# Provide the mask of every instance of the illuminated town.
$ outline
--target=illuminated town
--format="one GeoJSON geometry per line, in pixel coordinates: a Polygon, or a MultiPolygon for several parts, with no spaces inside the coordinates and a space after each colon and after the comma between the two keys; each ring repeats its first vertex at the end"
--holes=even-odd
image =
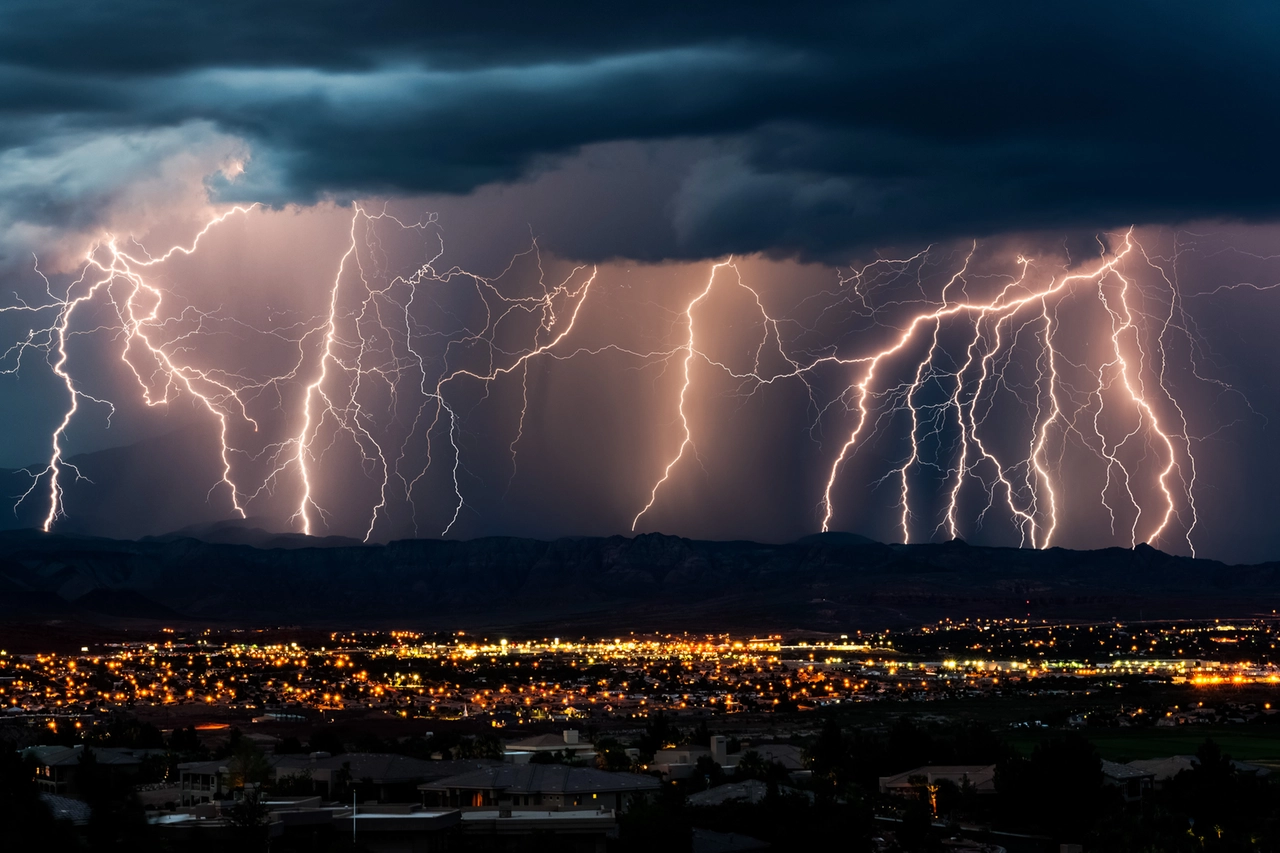
{"type": "MultiPolygon", "coordinates": [[[[153,640],[84,647],[78,655],[0,653],[0,693],[8,719],[44,725],[91,725],[112,711],[188,706],[250,719],[281,720],[292,714],[331,715],[373,711],[406,719],[477,720],[498,727],[562,720],[622,721],[642,719],[661,711],[672,717],[801,712],[842,704],[884,701],[921,702],[997,696],[1081,695],[1138,682],[1184,687],[1187,703],[1198,700],[1197,687],[1280,684],[1279,623],[1273,620],[1172,623],[1036,624],[1023,620],[942,621],[913,631],[834,637],[635,636],[595,640],[551,638],[533,640],[411,633],[332,633],[322,643],[273,642],[252,631],[163,632],[153,640]]],[[[1196,718],[1179,703],[1161,712],[1180,723],[1196,718]]]]}
{"type": "Polygon", "coordinates": [[[1279,6],[1254,0],[1219,3],[487,3],[6,0],[0,12],[0,853],[1280,853],[1280,335],[1279,6]]]}
{"type": "Polygon", "coordinates": [[[1233,794],[1245,797],[1280,767],[1280,703],[1279,619],[1053,623],[1023,619],[946,620],[908,630],[828,635],[640,635],[592,639],[403,631],[309,632],[292,629],[165,628],[143,637],[92,643],[71,654],[0,649],[0,737],[11,744],[48,806],[74,826],[76,809],[102,783],[132,804],[155,850],[235,840],[247,804],[263,804],[255,822],[275,849],[398,850],[407,843],[491,850],[493,832],[513,833],[524,845],[543,832],[560,840],[589,838],[592,850],[643,848],[649,830],[679,833],[680,809],[691,809],[704,833],[751,831],[785,849],[775,819],[781,814],[819,839],[854,826],[866,851],[911,850],[912,837],[947,837],[956,851],[1033,851],[1074,829],[1032,809],[1023,788],[1065,783],[1061,797],[1077,797],[1117,821],[1205,782],[1212,762],[1229,762],[1233,794]],[[354,825],[370,834],[360,846],[341,846],[354,825]],[[1219,756],[1217,740],[1237,749],[1236,759],[1219,756]]]}

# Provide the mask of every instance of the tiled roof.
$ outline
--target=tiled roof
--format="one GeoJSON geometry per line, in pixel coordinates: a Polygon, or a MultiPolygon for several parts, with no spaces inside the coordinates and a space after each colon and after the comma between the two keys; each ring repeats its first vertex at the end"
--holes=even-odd
{"type": "Polygon", "coordinates": [[[736,757],[739,762],[742,756],[749,752],[755,752],[767,761],[780,763],[788,770],[801,770],[805,768],[802,749],[793,745],[785,744],[762,744],[744,747],[736,757]]]}
{"type": "Polygon", "coordinates": [[[42,793],[39,798],[48,808],[55,820],[66,820],[78,825],[88,822],[91,814],[91,810],[87,803],[71,798],[42,793]]]}
{"type": "Polygon", "coordinates": [[[1154,773],[1148,770],[1125,764],[1102,760],[1102,773],[1109,778],[1120,780],[1127,779],[1134,779],[1154,776],[1154,773]]]}
{"type": "Polygon", "coordinates": [[[741,782],[731,783],[715,787],[687,796],[687,804],[695,806],[703,806],[720,805],[732,800],[744,800],[753,804],[762,802],[767,796],[768,787],[766,783],[759,780],[752,779],[741,782]]]}

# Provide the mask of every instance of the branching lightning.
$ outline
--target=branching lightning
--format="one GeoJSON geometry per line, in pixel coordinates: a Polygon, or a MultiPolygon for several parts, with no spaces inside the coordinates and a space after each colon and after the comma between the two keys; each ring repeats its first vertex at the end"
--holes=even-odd
{"type": "Polygon", "coordinates": [[[818,396],[812,377],[833,366],[852,372],[852,380],[818,411],[818,421],[831,417],[833,406],[852,415],[853,423],[828,465],[819,503],[821,530],[832,528],[841,476],[855,452],[901,415],[906,418],[904,459],[870,486],[896,480],[898,525],[903,542],[911,542],[922,532],[913,510],[913,475],[927,464],[942,474],[944,503],[937,523],[924,527],[926,540],[943,531],[949,539],[961,537],[965,488],[973,483],[984,497],[971,517],[978,526],[998,504],[1003,506],[1025,546],[1049,548],[1059,531],[1061,509],[1068,500],[1061,483],[1062,455],[1070,439],[1093,454],[1104,468],[1104,484],[1096,498],[1117,524],[1116,500],[1125,501],[1131,521],[1126,537],[1130,545],[1167,539],[1176,520],[1190,551],[1197,517],[1194,495],[1195,460],[1185,412],[1167,379],[1169,336],[1181,330],[1195,347],[1174,278],[1139,245],[1132,229],[1120,236],[1118,248],[1080,271],[1050,275],[1037,284],[1031,260],[1017,258],[1018,272],[986,298],[971,298],[970,251],[931,299],[919,281],[911,282],[918,296],[896,296],[874,305],[873,280],[908,278],[929,251],[901,260],[877,260],[843,280],[844,289],[820,314],[843,305],[889,329],[879,314],[895,310],[903,316],[886,346],[868,353],[825,353],[813,358],[790,355],[758,293],[748,287],[760,309],[763,335],[756,351],[756,369],[738,373],[699,349],[694,316],[716,285],[716,274],[731,263],[716,264],[706,285],[684,308],[683,380],[675,407],[683,436],[632,524],[633,531],[696,441],[685,406],[692,390],[691,365],[699,360],[752,389],[784,381],[804,382],[811,400],[818,396]],[[1110,328],[1093,342],[1105,344],[1106,358],[1091,368],[1068,361],[1059,342],[1059,307],[1090,294],[1100,303],[1110,328]],[[1138,287],[1126,268],[1135,254],[1156,271],[1165,286],[1163,315],[1147,317],[1134,305],[1138,287]],[[1007,423],[993,423],[997,396],[1011,396],[1027,410],[1025,450],[1017,454],[996,445],[1012,431],[1007,423]],[[759,353],[774,340],[788,367],[771,374],[759,372],[759,353]],[[1010,369],[1030,363],[1033,379],[1026,388],[1016,388],[1010,369]],[[1148,455],[1158,460],[1145,489],[1137,486],[1138,468],[1148,469],[1148,455]],[[930,441],[944,448],[942,463],[937,453],[926,463],[923,446],[930,441]],[[933,386],[932,402],[920,401],[927,387],[933,386]],[[1091,377],[1091,386],[1079,385],[1081,375],[1091,377]],[[1074,380],[1064,375],[1064,364],[1071,366],[1074,380]]]}
{"type": "Polygon", "coordinates": [[[425,465],[412,471],[407,438],[395,456],[379,435],[378,420],[399,413],[370,410],[365,400],[377,384],[397,406],[410,372],[417,371],[414,428],[424,428],[428,440],[442,422],[452,451],[453,510],[442,532],[449,533],[465,504],[460,478],[463,462],[458,441],[459,418],[446,393],[466,379],[485,384],[526,368],[531,359],[552,354],[571,331],[596,275],[575,267],[567,280],[534,296],[506,296],[493,281],[457,268],[435,270],[444,246],[410,276],[395,276],[378,286],[367,274],[361,254],[377,254],[373,225],[387,221],[402,229],[426,232],[435,220],[408,224],[385,212],[372,214],[359,205],[353,207],[348,242],[328,289],[327,311],[314,323],[256,332],[292,345],[296,355],[285,372],[256,377],[189,364],[191,341],[209,333],[214,317],[191,308],[166,312],[166,292],[148,280],[147,273],[179,253],[190,256],[211,228],[252,208],[235,208],[209,221],[189,246],[177,246],[155,257],[112,236],[89,247],[81,275],[59,296],[46,286],[47,301],[36,306],[23,303],[0,310],[53,315],[50,326],[30,333],[5,354],[17,372],[27,349],[43,350],[67,394],[68,406],[51,436],[51,454],[45,468],[30,471],[32,486],[17,499],[19,505],[33,496],[40,483],[47,484],[46,532],[64,515],[64,473],[80,473],[64,459],[66,434],[84,400],[113,405],[80,389],[71,369],[68,342],[79,314],[92,306],[107,309],[113,319],[107,330],[118,336],[120,356],[139,386],[141,399],[148,406],[166,405],[181,391],[193,397],[217,421],[222,475],[219,481],[233,512],[244,518],[248,504],[279,489],[286,478],[294,478],[299,496],[293,518],[301,533],[312,534],[326,513],[317,494],[316,468],[339,439],[350,440],[378,487],[378,499],[369,512],[364,538],[373,538],[394,481],[402,483],[407,501],[413,505],[415,488],[432,463],[429,443],[425,465]],[[421,339],[442,333],[420,327],[414,304],[429,287],[445,288],[465,284],[483,307],[483,326],[473,329],[464,323],[447,333],[448,345],[436,366],[420,349],[421,339]],[[252,453],[231,443],[232,422],[259,429],[250,411],[268,389],[284,400],[286,387],[300,384],[298,425],[292,436],[252,453]],[[515,312],[539,319],[531,346],[514,352],[496,343],[499,327],[515,312]],[[268,471],[254,486],[244,486],[233,459],[257,460],[265,454],[268,471]],[[487,351],[486,370],[453,366],[453,352],[478,347],[487,351]],[[361,246],[362,226],[370,228],[367,245],[361,246]]]}
{"type": "MultiPolygon", "coordinates": [[[[46,532],[64,516],[67,478],[84,476],[67,460],[68,432],[86,403],[115,409],[104,395],[89,393],[77,375],[72,338],[106,333],[147,407],[163,406],[186,394],[216,425],[219,477],[208,494],[243,519],[258,502],[290,495],[292,525],[307,535],[330,529],[328,467],[343,447],[353,453],[374,495],[360,525],[368,542],[405,506],[416,530],[429,472],[439,464],[450,491],[430,498],[448,535],[467,507],[464,428],[470,399],[499,382],[519,383],[519,411],[506,445],[512,482],[530,408],[530,366],[610,352],[646,365],[675,365],[672,407],[678,438],[630,521],[634,532],[677,485],[701,441],[724,442],[693,416],[701,375],[719,374],[745,400],[769,386],[797,383],[809,401],[808,430],[824,460],[813,523],[825,532],[836,524],[852,462],[868,444],[896,440],[900,456],[853,490],[893,489],[893,514],[903,541],[959,538],[1001,515],[1026,546],[1043,548],[1058,542],[1069,509],[1084,501],[1104,508],[1115,534],[1131,545],[1180,537],[1191,550],[1196,523],[1194,438],[1169,370],[1174,351],[1198,349],[1173,262],[1150,255],[1130,230],[1078,269],[1042,271],[1034,260],[1018,256],[1013,276],[974,270],[978,246],[946,256],[947,271],[926,280],[924,268],[943,263],[931,248],[902,259],[879,259],[842,277],[833,289],[808,296],[794,308],[805,320],[771,311],[765,290],[749,285],[735,259],[721,260],[673,314],[672,343],[640,348],[618,344],[574,345],[575,331],[591,321],[586,308],[602,284],[599,270],[580,266],[552,284],[542,271],[532,293],[453,267],[437,268],[445,250],[433,217],[415,223],[354,204],[344,246],[317,315],[279,324],[255,324],[183,303],[159,282],[170,258],[194,255],[212,229],[255,208],[239,206],[209,220],[190,242],[153,256],[134,241],[108,235],[87,248],[79,274],[59,292],[45,275],[43,300],[0,308],[0,315],[29,315],[42,321],[0,356],[0,373],[16,373],[32,351],[44,358],[65,394],[66,406],[50,435],[49,456],[17,503],[43,499],[46,532]],[[201,343],[230,328],[288,353],[282,370],[262,372],[202,366],[201,343]],[[745,365],[713,355],[706,342],[721,291],[744,295],[757,318],[745,365]],[[380,233],[416,233],[434,248],[410,274],[389,273],[380,233]],[[1095,459],[1101,485],[1096,495],[1080,495],[1063,471],[1076,449],[1095,459]],[[820,336],[842,317],[864,320],[864,333],[824,343],[820,336]],[[1092,316],[1085,348],[1062,328],[1092,316]],[[1132,271],[1155,270],[1156,293],[1132,271]],[[447,307],[465,298],[466,310],[447,307]]],[[[1272,287],[1239,283],[1192,296],[1272,287]]]]}

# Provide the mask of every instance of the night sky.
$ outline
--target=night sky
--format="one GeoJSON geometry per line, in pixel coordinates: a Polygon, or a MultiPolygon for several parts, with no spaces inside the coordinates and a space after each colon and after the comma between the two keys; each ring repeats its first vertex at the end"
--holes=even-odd
{"type": "Polygon", "coordinates": [[[828,527],[883,539],[1098,547],[1148,541],[1165,550],[1235,561],[1280,560],[1277,350],[1272,320],[1280,297],[1280,180],[1273,151],[1280,124],[1280,13],[1266,3],[1124,3],[558,4],[15,2],[0,8],[0,468],[28,468],[4,482],[22,500],[8,525],[42,525],[57,468],[62,502],[50,528],[130,537],[243,514],[259,525],[384,541],[405,536],[602,535],[656,530],[695,537],[787,541],[828,527]],[[190,253],[151,263],[222,215],[190,253]],[[51,469],[51,441],[73,398],[76,406],[51,469]]]}

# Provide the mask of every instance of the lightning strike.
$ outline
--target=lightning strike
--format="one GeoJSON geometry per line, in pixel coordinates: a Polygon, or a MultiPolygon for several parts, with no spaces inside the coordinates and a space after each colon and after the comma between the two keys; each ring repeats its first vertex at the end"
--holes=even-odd
{"type": "MultiPolygon", "coordinates": [[[[1165,271],[1146,254],[1131,229],[1119,238],[1119,246],[1084,270],[1050,276],[1038,285],[1031,260],[1018,257],[1019,272],[982,299],[971,295],[988,276],[972,277],[976,242],[931,298],[919,273],[932,248],[902,260],[879,259],[841,280],[844,290],[818,311],[821,319],[840,306],[884,329],[898,328],[884,348],[866,353],[829,351],[814,357],[790,353],[759,293],[743,283],[737,267],[726,261],[715,265],[705,286],[684,307],[683,377],[674,401],[681,437],[632,523],[633,531],[652,509],[683,458],[696,445],[687,406],[693,391],[692,365],[700,361],[745,384],[745,393],[783,381],[802,381],[811,399],[817,399],[816,373],[833,367],[853,371],[853,379],[820,406],[813,426],[847,411],[854,421],[829,463],[819,502],[821,531],[832,530],[841,475],[860,446],[881,434],[898,414],[905,417],[903,460],[868,485],[873,490],[889,479],[897,480],[897,524],[904,543],[915,538],[913,478],[923,466],[944,477],[943,506],[932,530],[960,539],[966,488],[971,482],[987,497],[975,514],[975,528],[1000,504],[1026,546],[1048,548],[1059,536],[1063,504],[1062,460],[1071,439],[1094,454],[1103,466],[1105,480],[1097,500],[1116,519],[1111,492],[1118,476],[1132,515],[1129,545],[1163,540],[1184,509],[1190,518],[1181,528],[1189,549],[1195,522],[1193,441],[1184,410],[1166,381],[1166,337],[1175,327],[1183,296],[1165,271]],[[754,295],[766,333],[756,348],[754,370],[736,371],[701,350],[694,318],[716,287],[716,274],[732,266],[740,284],[754,295]],[[1065,376],[1058,309],[1086,292],[1096,293],[1111,327],[1102,338],[1109,356],[1093,370],[1097,387],[1083,390],[1065,376]],[[1133,300],[1136,285],[1125,269],[1138,255],[1159,272],[1167,287],[1167,310],[1153,333],[1159,353],[1153,370],[1133,300]],[[1029,424],[1023,453],[993,444],[993,415],[999,394],[1013,395],[1026,410],[1029,424]],[[1149,482],[1155,505],[1137,486],[1136,442],[1160,460],[1149,482]],[[762,374],[760,356],[772,333],[788,368],[762,374]],[[1033,374],[1025,390],[1016,387],[1011,369],[1021,363],[1033,374]],[[924,457],[924,442],[941,445],[943,456],[924,457]],[[1179,428],[1173,431],[1160,408],[1170,409],[1179,428]],[[1092,419],[1093,435],[1080,431],[1080,419],[1092,419]],[[927,389],[935,389],[936,400],[921,402],[927,389]],[[883,316],[895,311],[906,315],[894,321],[883,316]],[[877,301],[877,289],[896,294],[877,301]],[[1117,432],[1111,422],[1132,421],[1117,432]]],[[[1090,374],[1068,359],[1073,374],[1090,374]]]]}
{"type": "MultiPolygon", "coordinates": [[[[901,539],[958,538],[1002,512],[1024,546],[1049,547],[1060,537],[1065,511],[1083,499],[1067,492],[1063,472],[1070,447],[1096,457],[1101,485],[1096,500],[1116,527],[1125,518],[1129,545],[1165,540],[1177,528],[1194,554],[1196,472],[1188,416],[1167,378],[1173,335],[1180,330],[1196,348],[1177,275],[1144,249],[1130,228],[1090,266],[1042,277],[1032,260],[1018,256],[1016,276],[975,272],[976,243],[932,286],[924,268],[938,263],[933,246],[904,259],[878,259],[840,278],[838,287],[799,299],[793,310],[812,315],[808,323],[770,311],[764,290],[748,284],[733,257],[716,263],[675,315],[682,339],[647,349],[618,344],[572,345],[599,282],[599,269],[575,266],[559,282],[548,282],[535,240],[528,251],[538,263],[534,291],[509,293],[502,279],[437,266],[445,250],[433,217],[414,223],[355,204],[317,316],[265,327],[182,303],[155,275],[171,258],[194,255],[211,232],[231,217],[250,215],[257,206],[232,208],[208,220],[190,241],[153,256],[134,241],[108,235],[88,247],[78,276],[58,293],[43,273],[45,299],[0,308],[5,313],[52,318],[0,353],[0,373],[16,373],[32,350],[44,355],[68,402],[50,436],[49,455],[17,505],[43,493],[46,532],[64,516],[67,476],[84,476],[66,459],[69,431],[86,403],[115,406],[83,388],[76,376],[71,337],[102,331],[111,336],[145,407],[165,406],[182,395],[192,399],[215,425],[219,475],[209,491],[241,518],[282,491],[292,495],[291,523],[308,536],[330,528],[326,461],[343,446],[353,453],[373,491],[361,527],[369,542],[403,510],[417,530],[421,494],[444,447],[446,488],[438,530],[448,535],[467,508],[463,410],[486,400],[497,382],[519,383],[518,411],[507,446],[510,491],[531,405],[531,365],[613,353],[642,366],[680,364],[672,404],[678,438],[630,522],[634,532],[681,476],[685,457],[699,455],[693,405],[702,375],[720,374],[745,401],[765,387],[798,382],[809,402],[809,435],[826,459],[815,521],[823,532],[834,526],[842,476],[864,445],[898,436],[903,452],[868,488],[894,481],[894,512],[901,539]],[[281,371],[253,373],[200,365],[200,343],[228,323],[290,352],[281,371]],[[759,336],[747,344],[745,368],[711,355],[705,342],[716,295],[723,289],[747,295],[759,336]],[[1091,293],[1107,327],[1088,339],[1097,349],[1072,357],[1060,340],[1064,307],[1079,314],[1091,293]],[[424,262],[403,275],[384,270],[381,228],[436,241],[424,262]],[[884,345],[860,351],[861,336],[837,345],[806,343],[843,314],[862,319],[884,345]],[[1141,262],[1157,272],[1164,291],[1153,295],[1129,270],[1141,262]],[[263,429],[263,412],[285,435],[243,444],[263,429]],[[920,479],[936,480],[937,509],[918,493],[920,479]],[[843,438],[830,445],[825,434],[843,422],[843,438]],[[445,300],[465,300],[466,309],[446,308],[445,300]],[[1009,407],[1026,414],[1010,422],[1009,407]]],[[[1193,297],[1270,286],[1224,285],[1193,297]]]]}

